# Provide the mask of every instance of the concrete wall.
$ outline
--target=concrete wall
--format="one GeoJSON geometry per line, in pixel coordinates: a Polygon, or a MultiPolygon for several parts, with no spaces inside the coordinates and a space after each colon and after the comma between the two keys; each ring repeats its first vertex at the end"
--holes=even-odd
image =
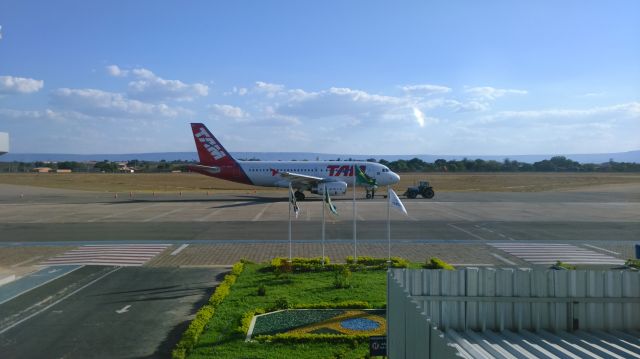
{"type": "Polygon", "coordinates": [[[9,137],[8,133],[0,132],[0,155],[4,154],[8,152],[9,152],[9,137]]]}

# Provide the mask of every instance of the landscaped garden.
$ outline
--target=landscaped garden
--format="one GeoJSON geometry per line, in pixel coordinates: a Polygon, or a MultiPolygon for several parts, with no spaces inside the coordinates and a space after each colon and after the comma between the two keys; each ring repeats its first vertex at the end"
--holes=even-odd
{"type": "MultiPolygon", "coordinates": [[[[323,266],[321,259],[296,259],[291,263],[281,258],[277,258],[269,264],[246,263],[237,265],[225,281],[228,285],[220,285],[204,309],[207,313],[197,316],[188,330],[197,331],[197,326],[203,327],[201,334],[190,337],[185,335],[174,352],[174,357],[206,358],[368,358],[368,337],[372,335],[384,335],[386,326],[384,310],[386,299],[386,260],[359,257],[358,264],[348,257],[347,264],[338,265],[330,263],[327,257],[323,266]],[[255,320],[251,340],[247,342],[247,334],[254,315],[259,315],[255,320]],[[222,298],[214,301],[213,297],[222,298]]],[[[398,267],[406,267],[408,262],[395,257],[392,264],[398,267]]]]}

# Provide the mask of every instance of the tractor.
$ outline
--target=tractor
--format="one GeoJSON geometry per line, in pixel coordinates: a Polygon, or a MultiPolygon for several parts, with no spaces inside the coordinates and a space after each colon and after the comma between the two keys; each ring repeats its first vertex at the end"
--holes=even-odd
{"type": "Polygon", "coordinates": [[[420,194],[423,198],[430,199],[434,197],[435,193],[432,187],[428,181],[420,181],[419,186],[415,187],[409,187],[403,195],[410,199],[415,199],[420,194]]]}

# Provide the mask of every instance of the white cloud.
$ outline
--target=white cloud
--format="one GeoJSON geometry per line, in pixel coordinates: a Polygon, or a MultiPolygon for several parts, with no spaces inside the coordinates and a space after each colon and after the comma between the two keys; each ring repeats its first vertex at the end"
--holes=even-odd
{"type": "Polygon", "coordinates": [[[248,117],[248,114],[244,111],[241,108],[229,105],[215,104],[209,107],[215,115],[238,120],[248,117]]]}
{"type": "Polygon", "coordinates": [[[27,78],[8,76],[0,76],[0,94],[27,94],[37,92],[43,88],[44,81],[27,78]]]}
{"type": "Polygon", "coordinates": [[[276,84],[263,82],[261,81],[257,81],[253,89],[254,92],[266,94],[266,96],[271,98],[279,94],[284,90],[285,86],[280,84],[276,84]]]}
{"type": "Polygon", "coordinates": [[[51,93],[53,104],[61,109],[77,111],[92,116],[99,116],[121,118],[154,118],[159,117],[172,118],[191,113],[185,109],[169,107],[165,104],[153,104],[126,98],[123,94],[110,92],[94,89],[78,89],[60,88],[51,93]]]}
{"type": "Polygon", "coordinates": [[[526,90],[510,89],[500,89],[487,86],[482,87],[478,87],[466,88],[465,92],[469,94],[473,97],[480,100],[494,100],[505,95],[510,94],[524,95],[528,93],[526,90]]]}
{"type": "Polygon", "coordinates": [[[106,67],[106,69],[109,75],[116,77],[124,77],[128,76],[129,72],[128,70],[124,70],[120,68],[116,65],[110,65],[106,67]]]}
{"type": "Polygon", "coordinates": [[[424,95],[445,94],[451,92],[452,90],[451,88],[444,86],[428,84],[419,84],[417,85],[409,85],[401,86],[402,90],[407,93],[415,93],[424,95]]]}
{"type": "Polygon", "coordinates": [[[207,85],[199,83],[187,84],[179,80],[166,80],[156,75],[149,70],[142,68],[131,70],[131,75],[138,79],[128,84],[128,92],[130,97],[150,101],[176,100],[191,101],[198,97],[207,96],[209,89],[207,85]]]}
{"type": "Polygon", "coordinates": [[[430,125],[439,123],[439,119],[432,117],[427,117],[419,108],[415,107],[412,108],[414,117],[415,117],[416,121],[420,127],[425,127],[426,124],[430,124],[430,125]]]}

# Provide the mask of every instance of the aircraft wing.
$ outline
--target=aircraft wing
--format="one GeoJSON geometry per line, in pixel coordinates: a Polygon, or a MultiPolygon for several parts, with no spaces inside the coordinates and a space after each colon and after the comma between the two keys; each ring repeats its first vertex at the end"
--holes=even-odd
{"type": "Polygon", "coordinates": [[[277,172],[279,176],[290,181],[294,185],[302,185],[310,187],[324,181],[325,179],[321,177],[312,176],[308,175],[289,172],[277,172]]]}

